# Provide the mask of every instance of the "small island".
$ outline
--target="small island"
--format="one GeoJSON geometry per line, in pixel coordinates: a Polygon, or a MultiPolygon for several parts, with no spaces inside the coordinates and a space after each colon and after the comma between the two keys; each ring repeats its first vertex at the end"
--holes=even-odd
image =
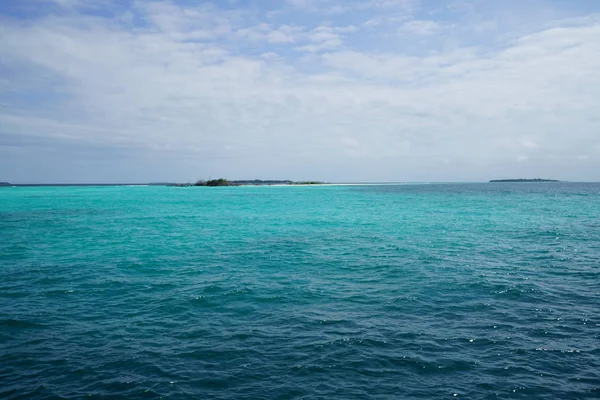
{"type": "Polygon", "coordinates": [[[12,185],[8,182],[0,182],[0,186],[10,186],[12,185]]]}
{"type": "Polygon", "coordinates": [[[522,178],[518,179],[507,179],[491,180],[488,182],[493,183],[505,183],[509,182],[513,183],[536,182],[559,182],[558,180],[546,179],[542,179],[538,178],[534,179],[525,179],[522,178]]]}
{"type": "Polygon", "coordinates": [[[284,185],[318,185],[325,184],[325,182],[315,181],[299,181],[297,182],[289,180],[235,180],[231,181],[224,178],[217,179],[201,180],[194,183],[174,184],[169,186],[184,187],[200,186],[213,187],[245,186],[265,186],[276,185],[280,186],[284,185]]]}

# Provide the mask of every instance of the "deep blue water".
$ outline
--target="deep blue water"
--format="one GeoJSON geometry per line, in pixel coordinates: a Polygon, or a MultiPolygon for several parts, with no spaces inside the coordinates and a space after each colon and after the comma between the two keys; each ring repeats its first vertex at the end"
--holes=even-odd
{"type": "Polygon", "coordinates": [[[600,399],[600,184],[547,183],[370,186],[187,188],[161,187],[70,187],[0,188],[0,398],[15,399],[137,398],[200,399],[600,399]]]}

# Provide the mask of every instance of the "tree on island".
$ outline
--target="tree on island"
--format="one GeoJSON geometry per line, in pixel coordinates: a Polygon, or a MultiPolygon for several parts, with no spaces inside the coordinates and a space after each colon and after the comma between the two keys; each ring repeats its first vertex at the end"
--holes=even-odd
{"type": "Polygon", "coordinates": [[[199,180],[194,183],[174,184],[170,186],[185,187],[195,186],[202,187],[244,186],[249,185],[255,186],[268,185],[319,185],[325,183],[320,181],[302,181],[296,182],[289,180],[261,180],[257,179],[253,180],[237,180],[231,181],[224,178],[218,178],[220,179],[199,180]]]}
{"type": "Polygon", "coordinates": [[[223,178],[218,178],[220,179],[216,179],[207,181],[207,186],[230,186],[231,184],[228,180],[223,178]]]}
{"type": "Polygon", "coordinates": [[[196,182],[194,186],[208,186],[212,187],[223,186],[232,186],[233,184],[229,181],[228,180],[223,178],[218,178],[220,179],[212,179],[207,181],[203,181],[201,180],[196,182]]]}

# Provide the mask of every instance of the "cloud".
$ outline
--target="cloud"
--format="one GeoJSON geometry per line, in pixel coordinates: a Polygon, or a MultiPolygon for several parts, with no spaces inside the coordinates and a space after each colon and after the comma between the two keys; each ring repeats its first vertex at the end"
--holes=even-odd
{"type": "Polygon", "coordinates": [[[438,34],[444,31],[447,27],[440,23],[435,21],[427,20],[410,20],[400,26],[399,31],[401,33],[417,35],[421,36],[425,36],[438,34]]]}
{"type": "Polygon", "coordinates": [[[334,48],[342,45],[344,35],[355,32],[357,27],[351,25],[340,27],[334,27],[326,25],[318,26],[310,30],[301,26],[283,25],[276,27],[262,22],[261,24],[254,26],[237,30],[236,35],[240,38],[255,41],[265,41],[272,44],[287,44],[296,43],[305,45],[297,47],[297,49],[311,51],[334,48]]]}
{"type": "Polygon", "coordinates": [[[342,27],[318,26],[306,34],[306,38],[309,43],[296,49],[314,53],[326,50],[329,50],[337,48],[343,45],[344,41],[343,36],[345,34],[356,32],[356,27],[352,25],[342,27]]]}
{"type": "Polygon", "coordinates": [[[318,12],[328,14],[341,14],[355,11],[359,11],[363,12],[368,11],[400,11],[408,13],[417,9],[420,2],[419,0],[363,0],[357,1],[311,0],[287,0],[287,3],[296,9],[311,12],[318,12]]]}
{"type": "MultiPolygon", "coordinates": [[[[140,2],[128,10],[136,23],[70,10],[33,19],[4,18],[0,31],[0,60],[4,78],[0,84],[0,138],[7,138],[0,154],[13,154],[18,148],[71,155],[84,149],[110,148],[120,155],[161,160],[167,179],[188,179],[189,170],[203,170],[197,174],[271,177],[275,172],[284,178],[340,180],[472,180],[521,171],[537,172],[561,179],[591,179],[600,157],[597,135],[600,101],[600,22],[593,17],[547,21],[535,31],[494,46],[460,44],[415,52],[396,47],[374,51],[369,44],[383,31],[371,35],[360,21],[289,21],[282,17],[268,22],[252,10],[226,9],[210,6],[192,7],[171,2],[140,2]]],[[[460,25],[416,18],[398,25],[407,37],[414,41],[460,25]]],[[[370,8],[406,7],[407,2],[370,2],[370,8]]],[[[294,3],[297,8],[318,3],[294,3]]]]}
{"type": "Polygon", "coordinates": [[[294,43],[300,41],[305,34],[304,28],[299,26],[283,25],[275,28],[270,25],[262,22],[261,24],[251,27],[239,29],[235,32],[237,36],[248,40],[263,41],[276,44],[285,44],[294,43]]]}
{"type": "Polygon", "coordinates": [[[112,6],[115,0],[32,0],[33,3],[44,4],[70,10],[79,9],[87,10],[94,9],[101,9],[106,8],[112,6]]]}

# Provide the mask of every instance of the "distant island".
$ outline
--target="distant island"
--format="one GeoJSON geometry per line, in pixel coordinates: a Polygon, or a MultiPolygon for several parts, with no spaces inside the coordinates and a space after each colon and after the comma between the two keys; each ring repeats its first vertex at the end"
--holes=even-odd
{"type": "Polygon", "coordinates": [[[506,182],[519,182],[517,183],[524,182],[559,182],[558,180],[546,179],[542,179],[538,178],[534,179],[524,179],[520,178],[522,179],[508,179],[492,180],[488,181],[491,183],[506,182]]]}
{"type": "Polygon", "coordinates": [[[285,185],[317,185],[324,184],[327,182],[315,181],[302,181],[280,180],[228,180],[223,177],[218,179],[200,180],[194,183],[155,182],[145,183],[115,183],[111,184],[103,183],[50,183],[38,184],[34,183],[18,184],[12,184],[8,182],[0,182],[0,187],[9,187],[13,186],[22,187],[32,187],[75,186],[79,187],[92,186],[161,186],[184,187],[204,186],[211,187],[242,186],[261,186],[276,185],[280,186],[285,185]]]}
{"type": "Polygon", "coordinates": [[[230,181],[224,178],[217,179],[201,180],[194,183],[174,184],[169,186],[184,187],[200,186],[213,187],[242,186],[253,186],[276,185],[316,185],[323,184],[326,182],[314,181],[299,181],[297,182],[289,180],[236,180],[230,181]]]}

